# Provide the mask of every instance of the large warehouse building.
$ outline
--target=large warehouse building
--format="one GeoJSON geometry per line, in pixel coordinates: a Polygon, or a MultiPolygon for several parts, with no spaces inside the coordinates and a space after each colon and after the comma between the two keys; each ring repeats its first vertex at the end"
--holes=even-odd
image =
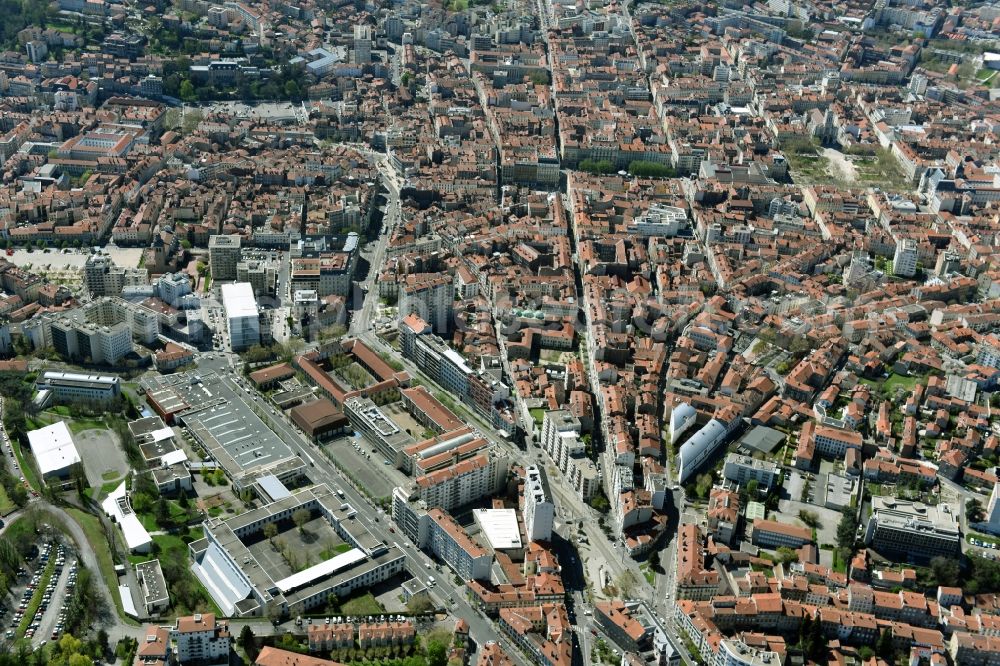
{"type": "Polygon", "coordinates": [[[68,477],[73,466],[80,463],[81,459],[74,443],[70,432],[65,422],[60,421],[40,429],[34,430],[27,433],[29,444],[36,461],[40,473],[45,478],[54,477],[63,478],[68,477]]]}

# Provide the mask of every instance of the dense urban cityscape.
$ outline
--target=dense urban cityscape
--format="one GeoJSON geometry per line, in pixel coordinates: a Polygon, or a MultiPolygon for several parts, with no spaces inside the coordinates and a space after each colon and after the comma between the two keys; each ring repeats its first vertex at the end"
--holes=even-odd
{"type": "Polygon", "coordinates": [[[996,666],[1000,661],[1000,422],[1000,218],[1000,3],[955,1],[507,0],[302,0],[0,0],[0,649],[0,666],[239,666],[807,666],[996,666]]]}

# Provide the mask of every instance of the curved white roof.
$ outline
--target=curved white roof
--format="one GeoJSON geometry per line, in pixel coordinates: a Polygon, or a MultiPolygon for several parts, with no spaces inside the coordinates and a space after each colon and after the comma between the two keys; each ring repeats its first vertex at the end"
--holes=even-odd
{"type": "Polygon", "coordinates": [[[679,454],[680,460],[679,481],[683,482],[695,472],[700,465],[723,440],[726,434],[726,429],[722,422],[713,418],[682,445],[679,454]]]}
{"type": "Polygon", "coordinates": [[[690,427],[694,422],[697,416],[696,410],[688,403],[680,403],[672,409],[670,417],[670,436],[672,442],[676,442],[678,437],[690,427]]]}

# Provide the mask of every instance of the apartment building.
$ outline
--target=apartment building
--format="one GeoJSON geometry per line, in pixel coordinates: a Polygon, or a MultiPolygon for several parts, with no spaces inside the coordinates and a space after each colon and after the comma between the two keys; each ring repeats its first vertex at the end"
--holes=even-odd
{"type": "Polygon", "coordinates": [[[230,653],[231,639],[228,622],[224,621],[217,621],[214,614],[208,613],[177,618],[170,632],[171,639],[176,643],[176,659],[182,664],[190,662],[215,663],[227,661],[230,653]]]}
{"type": "Polygon", "coordinates": [[[432,509],[425,514],[428,522],[428,538],[426,546],[436,557],[450,566],[457,575],[464,580],[482,580],[489,581],[493,557],[485,548],[474,542],[450,515],[439,509],[432,509]]]}
{"type": "Polygon", "coordinates": [[[406,282],[399,285],[399,316],[401,320],[411,314],[415,314],[432,326],[435,333],[444,336],[453,329],[454,303],[454,281],[450,276],[441,274],[407,276],[406,282]]]}
{"type": "Polygon", "coordinates": [[[245,282],[250,284],[256,297],[263,297],[274,296],[276,291],[278,272],[279,266],[277,262],[268,259],[258,258],[248,258],[238,262],[236,268],[236,281],[241,283],[245,282]]]}
{"type": "Polygon", "coordinates": [[[435,471],[415,479],[420,498],[431,508],[437,507],[447,511],[472,502],[483,497],[492,495],[499,491],[507,477],[508,461],[504,456],[492,452],[462,461],[452,466],[435,471]]]}
{"type": "Polygon", "coordinates": [[[538,466],[532,465],[527,467],[525,475],[523,496],[524,500],[523,511],[526,535],[530,541],[548,541],[551,537],[555,511],[552,497],[544,470],[538,466]]]}
{"type": "Polygon", "coordinates": [[[149,285],[147,270],[143,268],[127,268],[116,265],[110,256],[102,254],[93,254],[88,257],[84,267],[84,286],[92,298],[107,296],[120,296],[124,287],[149,285]]]}
{"type": "Polygon", "coordinates": [[[214,235],[209,238],[209,258],[211,275],[214,280],[237,280],[237,266],[241,259],[241,237],[237,235],[214,235]]]}
{"type": "Polygon", "coordinates": [[[753,457],[732,453],[726,457],[723,470],[724,478],[744,486],[752,480],[756,481],[760,490],[766,492],[780,479],[780,473],[776,463],[766,460],[760,460],[753,457]]]}
{"type": "Polygon", "coordinates": [[[153,625],[147,625],[137,647],[133,666],[167,666],[171,661],[172,654],[170,638],[170,633],[167,629],[153,625]]]}
{"type": "Polygon", "coordinates": [[[908,277],[912,277],[916,274],[918,258],[918,249],[916,240],[911,238],[904,238],[897,240],[893,260],[893,274],[897,276],[908,277]]]}

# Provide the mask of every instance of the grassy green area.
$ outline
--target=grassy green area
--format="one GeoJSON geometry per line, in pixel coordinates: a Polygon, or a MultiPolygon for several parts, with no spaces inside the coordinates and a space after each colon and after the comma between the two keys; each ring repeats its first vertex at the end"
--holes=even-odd
{"type": "Polygon", "coordinates": [[[353,597],[341,603],[341,612],[346,615],[377,615],[385,612],[385,609],[370,592],[366,592],[364,595],[353,597]]]}
{"type": "Polygon", "coordinates": [[[339,554],[343,554],[352,548],[348,543],[342,543],[335,546],[327,548],[320,552],[320,556],[325,559],[330,559],[339,554]]]}
{"type": "MultiPolygon", "coordinates": [[[[186,550],[189,542],[199,539],[203,537],[203,531],[199,528],[191,528],[187,532],[178,534],[157,534],[152,537],[154,543],[158,548],[161,553],[178,548],[186,550]]],[[[157,558],[152,554],[130,554],[128,557],[129,562],[133,564],[141,562],[157,558]]]]}
{"type": "Polygon", "coordinates": [[[923,378],[919,376],[904,376],[893,373],[886,379],[881,380],[860,379],[861,383],[867,384],[873,388],[878,388],[882,385],[891,395],[895,393],[896,389],[901,388],[907,393],[911,393],[913,389],[923,378]]]}
{"type": "Polygon", "coordinates": [[[12,440],[12,447],[16,456],[21,473],[32,488],[39,491],[42,487],[37,474],[33,466],[33,460],[29,460],[23,453],[19,442],[12,440]]]}
{"type": "Polygon", "coordinates": [[[7,515],[16,509],[16,505],[12,502],[3,486],[0,486],[0,515],[7,515]]]}
{"type": "Polygon", "coordinates": [[[800,152],[796,150],[783,151],[789,163],[789,170],[795,182],[801,184],[823,183],[828,184],[834,183],[835,179],[831,176],[829,159],[814,152],[800,152]]]}
{"type": "Polygon", "coordinates": [[[646,564],[639,566],[644,576],[650,586],[655,586],[656,573],[650,565],[646,564]]]}
{"type": "Polygon", "coordinates": [[[536,424],[541,425],[544,418],[545,410],[541,408],[534,408],[529,410],[532,417],[536,424]]]}
{"type": "Polygon", "coordinates": [[[100,419],[73,419],[68,422],[68,426],[72,433],[77,434],[84,431],[96,429],[101,430],[106,430],[108,427],[104,421],[100,419]]]}
{"type": "Polygon", "coordinates": [[[868,185],[876,185],[886,188],[902,189],[907,187],[907,181],[896,160],[888,150],[880,150],[872,156],[856,157],[851,161],[856,171],[858,181],[868,185]]]}
{"type": "Polygon", "coordinates": [[[832,567],[835,572],[842,573],[847,573],[847,562],[842,558],[840,548],[834,548],[833,553],[833,565],[832,567]]]}
{"type": "Polygon", "coordinates": [[[52,407],[48,410],[61,416],[67,417],[71,417],[72,413],[68,406],[62,405],[59,405],[52,407]]]}
{"type": "Polygon", "coordinates": [[[115,570],[115,565],[100,520],[94,516],[74,507],[69,507],[65,509],[85,533],[91,549],[95,554],[100,572],[103,579],[116,608],[119,618],[126,623],[133,626],[138,626],[137,622],[125,614],[118,590],[118,580],[115,570]]]}
{"type": "Polygon", "coordinates": [[[24,636],[26,630],[33,620],[36,612],[41,604],[46,588],[53,574],[55,567],[56,558],[54,554],[50,556],[45,568],[39,580],[39,583],[28,605],[24,615],[16,631],[16,638],[20,638],[24,636]]]}
{"type": "Polygon", "coordinates": [[[968,541],[974,538],[981,542],[990,543],[994,543],[1000,545],[1000,539],[989,535],[983,534],[978,532],[970,531],[966,536],[966,540],[968,541]]]}

